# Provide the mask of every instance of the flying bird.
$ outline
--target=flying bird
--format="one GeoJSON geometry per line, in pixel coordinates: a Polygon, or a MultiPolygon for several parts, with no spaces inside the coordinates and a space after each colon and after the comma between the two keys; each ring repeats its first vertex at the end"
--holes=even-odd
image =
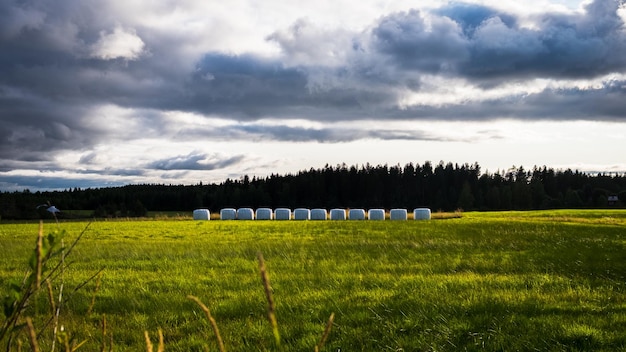
{"type": "Polygon", "coordinates": [[[57,213],[61,211],[55,206],[48,203],[46,204],[42,204],[37,206],[36,209],[38,209],[42,207],[46,207],[46,210],[51,213],[57,213]]]}
{"type": "Polygon", "coordinates": [[[53,213],[57,213],[61,211],[53,205],[51,206],[46,209],[47,211],[53,213]]]}

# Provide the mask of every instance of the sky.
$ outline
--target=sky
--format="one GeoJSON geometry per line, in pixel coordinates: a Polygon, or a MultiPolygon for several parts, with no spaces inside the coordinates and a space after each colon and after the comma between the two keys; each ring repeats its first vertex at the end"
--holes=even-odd
{"type": "Polygon", "coordinates": [[[109,187],[130,184],[191,184],[219,182],[247,175],[261,177],[332,165],[396,165],[434,163],[480,164],[482,172],[494,173],[514,167],[530,169],[536,166],[592,172],[626,172],[626,9],[620,0],[470,0],[463,2],[436,0],[335,0],[305,1],[292,0],[168,1],[126,0],[5,0],[0,3],[0,191],[109,187]]]}

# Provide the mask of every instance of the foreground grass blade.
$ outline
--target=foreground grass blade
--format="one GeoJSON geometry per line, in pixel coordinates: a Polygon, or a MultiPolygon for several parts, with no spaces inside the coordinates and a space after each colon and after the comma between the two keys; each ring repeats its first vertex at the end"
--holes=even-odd
{"type": "Polygon", "coordinates": [[[330,334],[332,326],[334,319],[334,313],[331,313],[331,314],[327,323],[325,329],[321,338],[317,345],[315,347],[315,352],[319,352],[323,347],[330,334]]]}
{"type": "Polygon", "coordinates": [[[219,350],[221,352],[226,352],[216,321],[212,316],[209,309],[195,296],[190,295],[186,297],[193,301],[202,309],[210,323],[215,334],[217,339],[219,350]]]}
{"type": "Polygon", "coordinates": [[[275,312],[276,312],[271,288],[268,274],[267,273],[263,255],[259,252],[257,255],[262,283],[264,288],[264,290],[268,303],[268,318],[272,328],[275,341],[277,346],[280,347],[281,341],[275,312]]]}
{"type": "Polygon", "coordinates": [[[37,335],[31,318],[30,317],[26,317],[26,322],[28,330],[29,335],[29,339],[31,346],[33,352],[39,352],[39,346],[37,340],[37,335]]]}
{"type": "Polygon", "coordinates": [[[149,336],[148,330],[144,331],[145,342],[146,344],[146,352],[153,352],[153,346],[149,336]]]}

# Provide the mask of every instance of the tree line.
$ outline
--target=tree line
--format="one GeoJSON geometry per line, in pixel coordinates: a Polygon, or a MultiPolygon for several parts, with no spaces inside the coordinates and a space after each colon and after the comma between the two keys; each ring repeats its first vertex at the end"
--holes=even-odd
{"type": "Polygon", "coordinates": [[[4,219],[30,219],[46,216],[45,207],[36,207],[49,201],[61,210],[87,210],[87,216],[102,217],[144,217],[148,211],[190,211],[197,208],[208,208],[215,213],[225,207],[260,207],[357,208],[403,208],[430,207],[433,211],[476,210],[513,210],[623,207],[626,203],[626,174],[587,173],[571,170],[556,170],[544,166],[526,170],[522,167],[513,167],[505,171],[481,173],[479,164],[456,164],[440,162],[436,166],[427,161],[423,164],[349,166],[345,164],[301,171],[291,174],[256,177],[243,176],[239,180],[227,179],[220,183],[184,185],[141,184],[107,188],[69,189],[61,191],[32,192],[28,190],[0,193],[0,216],[4,219]]]}

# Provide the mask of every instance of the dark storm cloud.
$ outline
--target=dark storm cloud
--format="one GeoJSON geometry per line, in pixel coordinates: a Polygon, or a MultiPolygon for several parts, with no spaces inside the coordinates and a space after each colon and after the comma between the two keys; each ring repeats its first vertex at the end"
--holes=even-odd
{"type": "Polygon", "coordinates": [[[233,107],[238,106],[241,114],[256,116],[263,116],[270,109],[277,106],[282,106],[288,109],[290,106],[311,105],[306,89],[306,76],[296,69],[286,69],[278,62],[267,61],[251,56],[231,56],[220,54],[211,54],[205,56],[198,64],[191,83],[188,87],[192,95],[189,102],[199,111],[205,112],[238,113],[233,107]]]}
{"type": "Polygon", "coordinates": [[[106,175],[111,176],[142,176],[146,174],[145,170],[137,169],[129,169],[107,168],[101,169],[78,169],[74,171],[78,174],[88,174],[104,176],[106,175]]]}
{"type": "Polygon", "coordinates": [[[413,10],[407,13],[394,14],[383,18],[372,32],[372,40],[375,49],[391,58],[404,69],[435,73],[442,71],[448,71],[460,63],[468,60],[470,48],[469,43],[457,24],[451,20],[440,17],[434,17],[428,22],[420,11],[413,10]]]}
{"type": "Polygon", "coordinates": [[[24,175],[14,176],[0,175],[0,189],[4,191],[15,190],[21,190],[28,189],[32,191],[43,190],[60,190],[71,189],[76,187],[83,188],[88,188],[111,187],[122,186],[128,183],[123,181],[113,181],[105,177],[79,177],[71,178],[46,175],[38,176],[22,176],[24,175]]]}
{"type": "Polygon", "coordinates": [[[311,76],[316,68],[300,67],[288,67],[276,60],[270,60],[248,55],[235,56],[213,53],[204,56],[198,64],[190,82],[185,87],[190,99],[184,101],[185,105],[175,108],[186,109],[193,109],[199,112],[209,114],[218,113],[228,117],[243,119],[258,118],[270,116],[281,117],[302,117],[314,120],[326,120],[338,118],[351,119],[372,116],[364,107],[375,109],[378,104],[385,104],[395,99],[394,95],[380,87],[357,86],[349,83],[352,78],[346,69],[334,69],[324,70],[323,74],[328,75],[342,83],[322,86],[311,83],[311,76]]]}
{"type": "MultiPolygon", "coordinates": [[[[104,54],[97,51],[95,46],[105,37],[117,33],[140,36],[141,32],[120,25],[118,17],[108,9],[106,2],[34,1],[10,1],[0,3],[0,114],[2,121],[0,127],[0,157],[33,160],[47,160],[61,150],[83,150],[99,143],[114,139],[120,135],[115,129],[124,127],[102,124],[103,116],[93,112],[97,107],[112,105],[135,109],[144,107],[160,109],[181,104],[181,82],[187,78],[173,62],[180,58],[176,54],[166,55],[170,41],[149,35],[154,41],[150,51],[141,55],[121,52],[104,54]]],[[[120,134],[129,137],[146,134],[146,129],[132,131],[127,128],[120,134]]],[[[152,115],[146,119],[158,124],[152,115]]],[[[169,47],[174,54],[177,48],[169,47]]]]}
{"type": "MultiPolygon", "coordinates": [[[[52,157],[57,150],[83,148],[98,140],[97,135],[89,136],[82,127],[84,118],[89,105],[89,101],[82,101],[80,74],[82,69],[78,56],[83,54],[78,47],[79,24],[74,22],[76,13],[89,13],[88,8],[80,4],[71,5],[65,2],[19,2],[7,1],[0,5],[0,113],[2,120],[0,127],[0,134],[3,138],[0,143],[0,157],[24,160],[46,160],[52,157]]],[[[89,25],[79,29],[88,37],[89,25]]]]}
{"type": "Polygon", "coordinates": [[[476,121],[503,118],[538,120],[558,120],[565,121],[570,120],[623,121],[626,116],[626,107],[624,103],[626,96],[626,81],[609,81],[597,87],[584,89],[580,88],[548,88],[536,93],[531,93],[512,95],[505,98],[489,99],[478,101],[465,101],[454,104],[450,103],[445,106],[436,106],[420,105],[398,111],[393,115],[397,118],[408,117],[430,119],[435,116],[441,119],[456,121],[476,121]]]}
{"type": "Polygon", "coordinates": [[[217,154],[195,153],[189,153],[191,154],[177,156],[154,161],[148,165],[148,168],[159,170],[214,170],[224,168],[242,163],[245,159],[245,155],[236,155],[225,157],[217,154]]]}
{"type": "Polygon", "coordinates": [[[535,24],[533,28],[525,28],[515,16],[485,6],[462,4],[453,4],[428,14],[417,11],[390,15],[383,18],[372,31],[372,43],[374,48],[385,55],[397,65],[408,70],[416,70],[426,73],[442,73],[452,76],[465,77],[480,84],[484,81],[492,85],[507,83],[512,79],[525,80],[535,78],[591,78],[614,72],[624,72],[626,67],[626,35],[623,21],[617,12],[621,4],[616,0],[596,0],[586,6],[584,13],[566,14],[546,14],[532,18],[535,24]]]}
{"type": "Polygon", "coordinates": [[[458,24],[464,35],[468,37],[472,37],[477,28],[478,28],[487,20],[491,18],[497,17],[508,26],[512,27],[517,25],[517,21],[515,17],[486,6],[476,4],[460,3],[451,3],[450,5],[440,8],[432,12],[435,14],[447,17],[458,24]]]}
{"type": "MultiPolygon", "coordinates": [[[[15,158],[21,160],[51,160],[57,150],[82,148],[90,145],[99,139],[97,135],[91,136],[85,133],[81,120],[68,118],[63,114],[59,114],[61,109],[56,110],[56,106],[48,104],[40,104],[33,102],[29,105],[28,101],[11,101],[0,96],[0,114],[3,118],[0,127],[0,158],[15,158]]],[[[71,116],[80,116],[84,111],[71,107],[67,107],[64,112],[71,116]]]]}
{"type": "MultiPolygon", "coordinates": [[[[87,107],[109,104],[132,108],[191,111],[241,119],[269,116],[291,116],[298,114],[317,120],[394,115],[393,108],[401,89],[420,91],[420,74],[439,74],[464,77],[482,84],[502,84],[514,79],[595,77],[612,72],[623,72],[626,65],[625,38],[622,19],[617,15],[618,1],[595,0],[580,14],[545,14],[534,19],[537,28],[523,28],[515,16],[484,6],[456,3],[429,13],[416,10],[388,15],[377,21],[369,33],[354,33],[351,41],[343,39],[339,42],[352,45],[343,49],[345,61],[332,67],[318,67],[312,64],[286,66],[283,62],[249,55],[205,54],[189,72],[175,65],[178,48],[188,44],[183,41],[177,43],[171,35],[146,28],[127,29],[145,42],[145,54],[137,57],[103,60],[94,56],[93,48],[104,34],[109,35],[120,28],[110,17],[97,15],[108,11],[104,5],[71,5],[65,2],[41,4],[9,2],[4,4],[0,60],[0,103],[6,107],[2,117],[23,124],[23,114],[31,116],[30,124],[51,119],[77,131],[76,136],[93,132],[82,128],[75,120],[90,119],[87,107]],[[67,111],[81,106],[84,111],[67,111]],[[25,104],[31,111],[19,110],[25,104]]],[[[298,56],[298,51],[325,44],[314,40],[329,41],[329,36],[303,37],[274,34],[267,38],[284,46],[289,55],[298,56]]],[[[302,31],[301,24],[289,30],[302,31]]]]}
{"type": "MultiPolygon", "coordinates": [[[[598,78],[611,73],[626,73],[626,35],[617,0],[596,0],[586,6],[583,12],[547,13],[531,17],[535,27],[524,27],[516,14],[482,6],[457,3],[429,12],[415,10],[383,16],[363,33],[350,33],[346,30],[326,32],[303,20],[266,38],[284,49],[285,57],[269,59],[249,54],[235,55],[213,52],[196,57],[185,57],[186,48],[194,46],[193,39],[170,31],[129,23],[105,2],[43,1],[8,1],[0,3],[0,159],[50,161],[61,150],[87,151],[97,144],[113,140],[168,136],[161,113],[171,111],[192,112],[246,122],[262,118],[300,118],[323,122],[359,120],[485,119],[501,117],[567,119],[624,119],[624,82],[610,82],[601,87],[559,90],[550,88],[538,93],[487,100],[480,99],[447,104],[397,107],[404,94],[424,90],[423,75],[466,79],[468,84],[488,89],[516,81],[539,79],[557,79],[598,78]],[[135,114],[118,126],[106,123],[107,117],[96,112],[102,105],[126,108],[135,114]],[[118,35],[135,45],[125,51],[108,52],[103,42],[118,35]],[[332,54],[333,59],[316,52],[310,48],[324,48],[332,54]],[[337,43],[329,43],[336,35],[337,43]]],[[[294,129],[290,127],[241,129],[241,136],[258,135],[263,140],[305,140],[326,142],[373,138],[425,138],[419,133],[401,133],[294,129]]],[[[182,166],[193,168],[209,167],[192,158],[186,161],[164,160],[151,166],[164,169],[182,166]]]]}
{"type": "MultiPolygon", "coordinates": [[[[479,139],[499,138],[499,136],[487,133],[477,136],[468,136],[462,139],[435,135],[417,128],[407,130],[380,128],[370,128],[330,127],[312,128],[277,125],[251,124],[239,125],[222,126],[218,128],[204,127],[205,128],[182,129],[177,133],[176,138],[192,139],[231,140],[248,140],[258,142],[269,141],[292,142],[305,142],[338,143],[364,139],[389,140],[411,140],[434,141],[468,141],[479,139]]],[[[195,167],[195,159],[191,162],[195,167]]],[[[197,159],[203,156],[196,156],[197,159]]]]}
{"type": "Polygon", "coordinates": [[[610,121],[623,121],[626,116],[626,106],[623,101],[626,96],[626,81],[608,81],[600,87],[593,89],[552,89],[546,90],[538,94],[532,94],[527,96],[517,104],[515,111],[515,115],[527,116],[537,118],[542,118],[536,113],[549,114],[561,120],[575,119],[582,120],[587,119],[591,116],[595,116],[598,119],[610,121]]]}

